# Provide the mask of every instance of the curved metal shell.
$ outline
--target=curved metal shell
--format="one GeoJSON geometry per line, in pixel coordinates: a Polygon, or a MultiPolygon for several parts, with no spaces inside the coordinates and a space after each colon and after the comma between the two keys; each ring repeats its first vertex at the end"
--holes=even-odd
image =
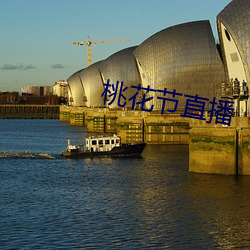
{"type": "Polygon", "coordinates": [[[81,69],[70,76],[67,80],[68,84],[69,96],[69,104],[75,106],[85,106],[85,100],[86,98],[85,91],[80,78],[80,73],[85,69],[81,69]]]}
{"type": "MultiPolygon", "coordinates": [[[[179,99],[178,109],[184,109],[186,102],[184,95],[197,95],[203,98],[207,98],[211,100],[215,97],[219,95],[219,91],[221,84],[224,80],[224,68],[216,46],[209,21],[205,20],[181,24],[163,30],[155,34],[143,42],[134,52],[141,78],[142,84],[147,87],[149,84],[152,89],[157,89],[164,90],[165,87],[169,91],[176,89],[176,92],[182,94],[184,97],[173,97],[170,93],[165,96],[171,99],[179,99]]],[[[156,98],[162,94],[158,92],[149,92],[150,96],[154,97],[151,103],[154,105],[154,110],[158,110],[162,108],[162,100],[156,98]]],[[[165,109],[174,107],[175,103],[171,101],[166,101],[165,109]]]]}
{"type": "MultiPolygon", "coordinates": [[[[120,103],[122,105],[126,102],[125,108],[129,108],[133,105],[127,100],[136,93],[135,89],[131,89],[131,85],[138,85],[140,82],[139,72],[138,71],[133,54],[133,52],[138,46],[134,46],[129,48],[124,49],[115,53],[102,62],[99,66],[100,72],[104,82],[105,84],[109,78],[109,84],[116,86],[117,81],[119,81],[117,94],[116,98],[112,104],[108,105],[111,108],[118,108],[118,95],[120,88],[122,81],[123,83],[123,89],[127,87],[126,91],[122,92],[126,99],[121,98],[120,103]]],[[[111,96],[108,103],[112,102],[112,98],[111,96]]]]}
{"type": "Polygon", "coordinates": [[[234,0],[229,4],[218,14],[217,18],[217,22],[219,34],[222,50],[223,59],[225,66],[226,70],[227,82],[227,86],[232,86],[234,81],[238,80],[239,82],[241,100],[239,103],[239,107],[236,103],[236,108],[240,116],[248,115],[249,117],[250,111],[250,100],[248,94],[247,83],[249,87],[250,77],[250,7],[249,0],[234,0]]]}
{"type": "Polygon", "coordinates": [[[228,5],[219,13],[217,17],[217,21],[219,36],[221,43],[223,59],[226,68],[227,84],[228,86],[232,86],[237,77],[237,79],[239,82],[241,100],[240,103],[235,105],[238,112],[240,116],[250,115],[250,99],[248,95],[248,91],[247,84],[249,87],[250,79],[250,7],[249,0],[234,0],[228,5]]]}
{"type": "Polygon", "coordinates": [[[93,64],[82,71],[80,72],[79,76],[80,78],[85,91],[86,97],[86,106],[89,107],[100,107],[104,106],[103,103],[103,99],[101,96],[103,92],[104,88],[103,86],[103,82],[99,69],[99,65],[100,65],[102,61],[93,64]]]}
{"type": "Polygon", "coordinates": [[[239,53],[240,58],[241,57],[246,75],[247,81],[250,82],[250,5],[249,0],[234,0],[228,5],[218,14],[217,18],[219,34],[223,47],[223,55],[225,60],[225,56],[226,50],[223,37],[223,32],[227,32],[227,39],[231,39],[235,43],[239,53]],[[223,30],[220,26],[222,23],[226,30],[223,30]]]}

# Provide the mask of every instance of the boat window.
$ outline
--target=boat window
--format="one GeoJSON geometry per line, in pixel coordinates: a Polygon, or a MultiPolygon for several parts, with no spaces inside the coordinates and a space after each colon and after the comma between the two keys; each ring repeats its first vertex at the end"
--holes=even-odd
{"type": "Polygon", "coordinates": [[[98,140],[98,144],[101,145],[103,145],[103,140],[98,140]]]}
{"type": "Polygon", "coordinates": [[[112,138],[111,143],[112,144],[114,144],[114,140],[112,138]]]}
{"type": "Polygon", "coordinates": [[[119,140],[117,138],[116,141],[117,145],[119,142],[119,140]]]}
{"type": "Polygon", "coordinates": [[[96,140],[92,140],[92,145],[96,145],[97,143],[97,141],[96,140]]]}
{"type": "Polygon", "coordinates": [[[110,140],[105,140],[105,144],[108,145],[106,144],[110,144],[110,140]]]}

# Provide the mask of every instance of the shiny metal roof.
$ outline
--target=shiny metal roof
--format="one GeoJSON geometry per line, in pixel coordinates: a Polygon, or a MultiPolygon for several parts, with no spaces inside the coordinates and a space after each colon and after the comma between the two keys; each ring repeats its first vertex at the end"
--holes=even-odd
{"type": "Polygon", "coordinates": [[[218,14],[217,18],[218,22],[222,23],[230,33],[234,41],[235,42],[243,60],[244,65],[247,76],[247,82],[250,82],[250,0],[235,0],[230,3],[218,14]]]}
{"type": "Polygon", "coordinates": [[[84,70],[80,72],[79,76],[82,82],[83,87],[86,95],[86,106],[89,107],[99,107],[103,106],[103,99],[101,96],[104,90],[103,83],[99,69],[99,65],[103,62],[101,61],[98,62],[93,64],[88,67],[84,70]]]}
{"type": "MultiPolygon", "coordinates": [[[[105,84],[109,78],[109,84],[114,84],[115,87],[118,80],[120,85],[123,80],[123,87],[129,87],[124,93],[125,96],[128,100],[136,91],[130,87],[133,85],[140,83],[140,79],[134,57],[133,52],[138,46],[134,46],[122,50],[117,52],[113,54],[105,60],[99,65],[100,72],[102,76],[105,84]]],[[[116,100],[112,105],[108,106],[112,108],[118,107],[118,100],[116,100]]],[[[126,107],[131,107],[131,103],[127,101],[126,103],[126,107]]],[[[125,102],[121,102],[122,104],[125,102]]]]}
{"type": "MultiPolygon", "coordinates": [[[[128,48],[117,52],[106,59],[74,74],[68,80],[75,105],[82,105],[85,97],[87,105],[99,106],[104,101],[100,94],[103,90],[102,84],[110,80],[110,83],[116,85],[117,81],[123,81],[124,87],[128,87],[127,91],[123,93],[127,99],[126,107],[131,107],[132,103],[127,100],[136,93],[136,89],[132,89],[131,85],[137,86],[141,84],[155,89],[172,91],[175,89],[184,96],[180,98],[174,97],[179,100],[178,109],[184,109],[186,102],[184,95],[197,95],[203,98],[208,98],[211,102],[213,98],[220,96],[220,88],[225,76],[224,68],[216,46],[209,21],[205,20],[181,24],[163,30],[158,32],[147,39],[141,45],[128,48]]],[[[158,92],[149,92],[148,97],[154,97],[149,106],[153,104],[155,110],[161,110],[163,101],[156,98],[163,95],[158,92]]],[[[173,102],[166,102],[165,109],[173,108],[173,102]]],[[[117,99],[113,104],[108,107],[112,108],[117,107],[117,99]]]]}
{"type": "Polygon", "coordinates": [[[69,100],[73,100],[73,103],[71,103],[72,105],[77,106],[85,106],[85,101],[86,97],[84,89],[82,83],[81,84],[80,73],[85,69],[81,69],[73,74],[67,79],[69,92],[69,100]]]}
{"type": "MultiPolygon", "coordinates": [[[[163,30],[150,37],[146,40],[134,51],[134,55],[138,63],[138,68],[141,70],[142,82],[145,86],[149,84],[152,88],[162,90],[166,88],[170,91],[176,89],[176,92],[186,95],[197,95],[201,97],[211,99],[217,96],[222,82],[224,81],[224,70],[222,62],[218,52],[216,46],[209,21],[205,20],[181,24],[163,30]]],[[[161,109],[163,101],[156,98],[156,93],[152,93],[154,109],[161,109]]],[[[185,106],[185,98],[181,97],[178,106],[182,110],[185,106]]],[[[173,103],[166,101],[166,108],[173,107],[173,103]]]]}

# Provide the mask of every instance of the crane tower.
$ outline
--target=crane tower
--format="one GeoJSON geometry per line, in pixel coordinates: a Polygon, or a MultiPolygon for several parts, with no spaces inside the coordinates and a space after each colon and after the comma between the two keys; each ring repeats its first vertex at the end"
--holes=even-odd
{"type": "Polygon", "coordinates": [[[89,34],[88,36],[88,40],[85,42],[75,42],[74,40],[73,45],[78,45],[82,46],[83,45],[87,45],[88,49],[88,65],[89,67],[92,63],[91,48],[92,43],[93,44],[99,44],[109,42],[125,42],[130,40],[126,38],[114,40],[105,40],[95,41],[91,41],[89,34]]]}

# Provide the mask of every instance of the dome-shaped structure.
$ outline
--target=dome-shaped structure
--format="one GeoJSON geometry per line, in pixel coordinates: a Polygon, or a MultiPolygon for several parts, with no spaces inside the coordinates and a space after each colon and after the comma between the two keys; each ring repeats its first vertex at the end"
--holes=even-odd
{"type": "MultiPolygon", "coordinates": [[[[173,91],[175,88],[177,93],[181,93],[183,97],[173,97],[169,93],[164,97],[177,100],[179,98],[178,109],[184,109],[186,101],[185,95],[197,95],[203,98],[207,98],[211,100],[215,97],[219,95],[219,91],[221,84],[224,80],[224,68],[216,46],[209,21],[205,20],[181,24],[163,30],[150,37],[141,44],[134,52],[135,57],[140,74],[142,83],[144,87],[150,86],[152,90],[155,89],[173,91]]],[[[158,92],[151,92],[150,90],[149,95],[154,97],[151,102],[154,106],[154,110],[160,110],[162,107],[162,100],[156,98],[163,95],[158,92]]],[[[166,101],[165,109],[174,107],[174,102],[166,101]]],[[[205,104],[208,106],[209,102],[205,104]]]]}
{"type": "Polygon", "coordinates": [[[84,69],[81,69],[73,74],[67,79],[68,85],[69,100],[69,104],[75,106],[85,106],[86,97],[84,89],[81,81],[80,74],[84,69]]]}
{"type": "MultiPolygon", "coordinates": [[[[226,71],[227,81],[229,83],[236,78],[240,81],[241,91],[244,95],[244,86],[243,81],[248,83],[249,86],[250,80],[250,7],[249,0],[234,0],[228,5],[218,14],[217,19],[218,31],[222,49],[222,53],[226,71]]],[[[243,101],[241,103],[240,111],[243,115],[246,111],[246,105],[243,101]]],[[[248,100],[248,114],[250,114],[250,103],[248,100]]]]}
{"type": "Polygon", "coordinates": [[[102,61],[93,64],[88,67],[80,72],[79,76],[85,92],[86,96],[86,101],[85,105],[88,107],[100,107],[104,106],[103,103],[103,99],[101,96],[104,90],[103,82],[99,69],[99,65],[100,65],[102,61]]]}
{"type": "MultiPolygon", "coordinates": [[[[104,82],[105,84],[109,78],[109,84],[116,86],[117,81],[119,81],[119,85],[118,92],[119,93],[121,82],[123,82],[123,89],[127,86],[127,90],[122,93],[126,99],[126,103],[125,107],[128,108],[132,106],[128,99],[136,93],[135,89],[131,89],[131,85],[137,85],[140,83],[140,79],[138,70],[134,59],[133,52],[138,46],[134,46],[129,48],[124,49],[115,53],[102,62],[99,66],[100,72],[104,82]]],[[[118,94],[115,100],[109,107],[114,108],[118,107],[118,94]]],[[[124,99],[121,99],[121,104],[123,105],[125,101],[124,99]]],[[[108,103],[112,101],[112,97],[111,97],[108,103]]]]}

